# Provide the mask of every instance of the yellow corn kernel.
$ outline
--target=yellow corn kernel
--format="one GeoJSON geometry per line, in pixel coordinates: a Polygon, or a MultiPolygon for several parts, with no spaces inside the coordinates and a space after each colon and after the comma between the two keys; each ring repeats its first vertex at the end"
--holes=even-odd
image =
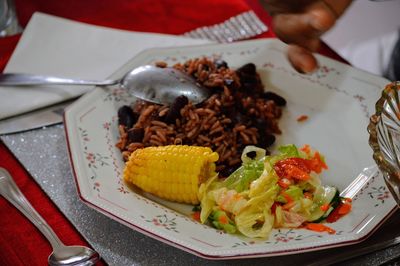
{"type": "Polygon", "coordinates": [[[195,204],[199,204],[198,191],[200,184],[204,182],[210,177],[215,175],[215,163],[219,158],[218,154],[207,147],[203,147],[182,145],[168,145],[170,146],[149,147],[135,150],[130,156],[126,164],[124,171],[124,180],[135,185],[145,191],[167,200],[184,203],[195,204]]]}

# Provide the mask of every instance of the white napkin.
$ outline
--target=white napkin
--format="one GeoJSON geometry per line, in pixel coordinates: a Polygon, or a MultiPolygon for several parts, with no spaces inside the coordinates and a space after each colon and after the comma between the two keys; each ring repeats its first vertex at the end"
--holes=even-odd
{"type": "MultiPolygon", "coordinates": [[[[210,41],[179,37],[171,35],[143,33],[119,30],[85,24],[41,13],[34,13],[6,67],[4,72],[27,73],[86,79],[105,79],[126,62],[142,50],[153,47],[190,45],[209,42],[210,41]]],[[[88,91],[88,86],[52,86],[39,87],[0,87],[0,119],[20,114],[76,97],[88,91]]]]}

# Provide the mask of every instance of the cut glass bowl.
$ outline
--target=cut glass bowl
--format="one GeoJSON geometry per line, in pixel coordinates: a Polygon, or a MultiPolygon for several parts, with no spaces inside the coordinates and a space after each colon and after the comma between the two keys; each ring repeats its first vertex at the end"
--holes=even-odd
{"type": "Polygon", "coordinates": [[[400,96],[399,92],[400,88],[400,82],[392,82],[385,87],[380,98],[375,105],[375,114],[371,116],[368,131],[370,135],[369,142],[370,145],[373,150],[373,157],[384,177],[386,183],[397,203],[400,207],[400,96]]]}

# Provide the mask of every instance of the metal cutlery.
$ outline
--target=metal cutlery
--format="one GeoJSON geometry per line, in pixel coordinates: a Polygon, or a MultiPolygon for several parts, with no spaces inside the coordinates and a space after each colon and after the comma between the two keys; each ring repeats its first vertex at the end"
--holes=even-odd
{"type": "Polygon", "coordinates": [[[100,258],[99,254],[95,251],[87,247],[81,246],[67,246],[60,240],[52,229],[40,215],[31,205],[19,189],[9,173],[5,169],[0,167],[0,194],[26,216],[42,233],[48,240],[52,246],[53,250],[48,259],[49,265],[94,265],[100,258]]]}

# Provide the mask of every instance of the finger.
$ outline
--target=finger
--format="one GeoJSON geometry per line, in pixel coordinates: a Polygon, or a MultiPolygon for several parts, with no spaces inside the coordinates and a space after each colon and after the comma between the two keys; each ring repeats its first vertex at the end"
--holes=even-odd
{"type": "Polygon", "coordinates": [[[286,43],[294,43],[307,48],[310,50],[315,51],[317,47],[318,42],[312,39],[317,39],[334,25],[337,18],[335,13],[325,2],[319,1],[305,8],[304,13],[280,14],[273,17],[273,25],[276,35],[286,43]]]}
{"type": "Polygon", "coordinates": [[[301,73],[309,73],[314,72],[318,65],[318,63],[316,59],[311,52],[304,48],[297,45],[289,45],[287,53],[288,58],[290,62],[297,71],[301,73]]]}
{"type": "Polygon", "coordinates": [[[354,1],[350,0],[322,0],[321,2],[328,8],[329,8],[334,15],[338,18],[342,15],[351,4],[354,1]]]}
{"type": "Polygon", "coordinates": [[[334,25],[338,17],[337,16],[336,12],[331,9],[329,5],[327,5],[323,0],[312,5],[308,8],[307,7],[306,13],[308,17],[308,21],[311,28],[315,30],[317,32],[323,33],[332,28],[334,25]]]}
{"type": "Polygon", "coordinates": [[[318,0],[284,0],[286,1],[278,0],[262,0],[261,2],[271,16],[273,16],[280,13],[298,13],[304,10],[304,6],[305,8],[318,0]]]}
{"type": "Polygon", "coordinates": [[[319,40],[320,32],[315,30],[310,24],[308,17],[304,15],[288,14],[281,14],[274,17],[273,22],[274,31],[278,38],[285,42],[289,44],[297,44],[306,48],[312,51],[316,51],[319,46],[319,40]]]}

